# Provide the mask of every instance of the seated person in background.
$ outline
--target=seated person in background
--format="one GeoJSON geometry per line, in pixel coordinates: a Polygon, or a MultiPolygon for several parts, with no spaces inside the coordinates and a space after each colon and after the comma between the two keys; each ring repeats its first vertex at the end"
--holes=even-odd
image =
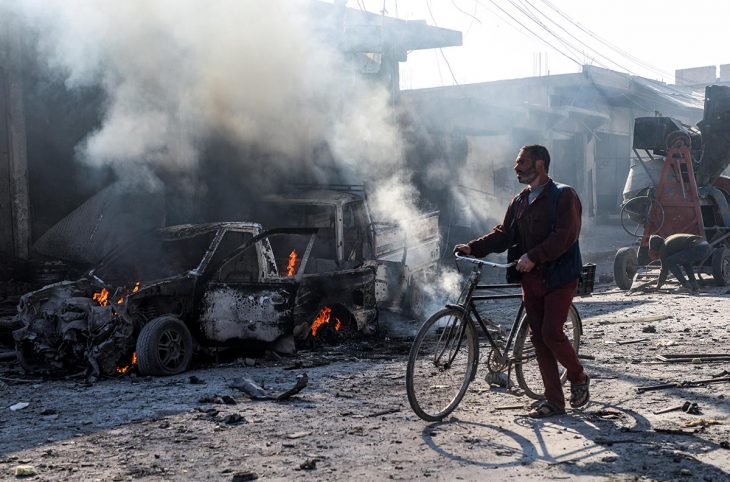
{"type": "Polygon", "coordinates": [[[711,246],[702,236],[681,233],[672,235],[666,238],[656,235],[650,236],[649,241],[650,255],[661,260],[661,270],[657,284],[657,290],[664,284],[669,270],[681,284],[681,289],[687,289],[693,292],[700,290],[693,270],[693,265],[699,263],[711,254],[711,246]],[[687,272],[687,279],[682,272],[681,267],[687,272]]]}

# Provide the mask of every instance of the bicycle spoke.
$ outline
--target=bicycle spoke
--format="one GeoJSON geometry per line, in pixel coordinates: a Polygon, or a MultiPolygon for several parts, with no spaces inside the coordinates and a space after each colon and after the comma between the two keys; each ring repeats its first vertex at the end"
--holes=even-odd
{"type": "MultiPolygon", "coordinates": [[[[528,396],[538,399],[543,397],[544,389],[542,378],[537,361],[537,356],[535,348],[530,338],[528,331],[524,325],[516,340],[514,352],[515,373],[518,383],[528,396]]],[[[571,306],[564,327],[564,332],[572,345],[577,351],[580,341],[580,330],[578,322],[578,315],[575,307],[571,306]]],[[[558,365],[560,373],[561,382],[565,383],[567,376],[564,367],[558,365]]]]}
{"type": "Polygon", "coordinates": [[[453,312],[445,311],[427,321],[422,328],[413,346],[409,360],[407,382],[410,402],[417,414],[426,420],[437,420],[442,418],[456,407],[468,384],[477,349],[475,332],[471,325],[453,312]]]}

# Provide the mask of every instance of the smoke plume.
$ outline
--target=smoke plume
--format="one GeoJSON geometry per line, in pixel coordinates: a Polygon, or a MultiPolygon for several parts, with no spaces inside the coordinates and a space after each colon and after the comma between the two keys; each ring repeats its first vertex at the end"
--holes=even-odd
{"type": "Polygon", "coordinates": [[[338,181],[367,182],[375,188],[375,212],[397,222],[415,215],[417,198],[403,163],[403,146],[387,90],[381,84],[363,79],[348,62],[348,55],[338,48],[343,28],[333,6],[331,18],[313,18],[310,2],[302,0],[217,0],[203,3],[191,0],[141,0],[109,1],[87,0],[30,0],[7,4],[20,11],[34,31],[40,56],[51,70],[62,76],[68,90],[99,85],[106,95],[101,125],[77,146],[77,159],[92,166],[113,166],[120,179],[144,179],[148,187],[160,187],[159,172],[180,172],[194,185],[201,157],[211,140],[221,140],[243,152],[267,152],[265,166],[260,157],[240,155],[236,172],[246,172],[261,182],[272,182],[261,172],[301,172],[319,182],[333,181],[332,173],[337,171],[338,181]],[[312,154],[325,144],[335,165],[317,163],[312,154]]]}

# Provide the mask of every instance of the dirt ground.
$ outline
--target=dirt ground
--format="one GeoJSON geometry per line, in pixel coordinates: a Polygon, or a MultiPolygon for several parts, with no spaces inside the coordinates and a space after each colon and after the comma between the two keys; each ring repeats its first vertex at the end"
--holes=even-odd
{"type": "Polygon", "coordinates": [[[525,417],[530,400],[490,387],[484,380],[484,364],[460,407],[443,423],[426,423],[415,416],[408,405],[404,386],[408,339],[384,339],[309,350],[286,360],[240,360],[167,378],[146,378],[130,375],[85,386],[81,377],[54,381],[30,380],[9,362],[0,365],[0,480],[14,479],[18,466],[32,466],[29,480],[272,480],[295,479],[336,480],[427,479],[441,480],[528,479],[637,480],[730,480],[730,382],[637,393],[637,386],[706,379],[730,369],[730,362],[669,364],[656,359],[660,353],[730,353],[730,295],[727,288],[707,287],[697,297],[667,292],[627,296],[608,285],[599,285],[593,297],[576,300],[585,325],[581,352],[595,359],[583,361],[592,379],[592,402],[584,409],[541,421],[525,417]],[[310,384],[298,395],[286,402],[252,401],[228,384],[245,374],[275,393],[286,390],[306,371],[310,384]],[[657,415],[653,412],[687,400],[699,403],[702,414],[693,415],[678,411],[657,415]],[[29,405],[16,411],[8,408],[23,401],[29,405]],[[496,410],[516,403],[520,408],[496,410]]]}

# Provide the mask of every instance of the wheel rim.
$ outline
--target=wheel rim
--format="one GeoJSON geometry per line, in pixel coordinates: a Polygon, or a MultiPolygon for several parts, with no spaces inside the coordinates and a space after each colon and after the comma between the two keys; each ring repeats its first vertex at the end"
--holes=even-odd
{"type": "Polygon", "coordinates": [[[182,335],[176,330],[172,329],[167,329],[161,333],[157,346],[161,364],[167,369],[172,370],[179,368],[184,359],[186,350],[185,342],[182,335]]]}
{"type": "Polygon", "coordinates": [[[476,339],[472,327],[458,316],[453,314],[428,321],[422,330],[413,347],[409,362],[408,379],[408,388],[409,402],[418,415],[427,420],[438,420],[450,413],[459,402],[468,384],[475,355],[473,348],[476,339]]]}
{"type": "MultiPolygon", "coordinates": [[[[535,349],[529,335],[529,330],[526,330],[524,343],[520,344],[520,339],[515,347],[515,366],[518,382],[528,397],[538,399],[544,397],[544,387],[536,356],[535,349]]],[[[580,328],[578,324],[578,317],[573,308],[571,307],[564,325],[564,332],[578,354],[580,339],[580,328]]],[[[561,381],[564,384],[567,379],[567,373],[564,367],[558,363],[558,367],[561,381]]]]}
{"type": "Polygon", "coordinates": [[[664,222],[664,212],[663,207],[650,196],[638,196],[631,199],[622,205],[620,215],[620,220],[622,227],[626,233],[634,237],[639,238],[643,237],[653,212],[660,218],[656,226],[652,226],[654,233],[659,232],[663,226],[664,222]]]}

